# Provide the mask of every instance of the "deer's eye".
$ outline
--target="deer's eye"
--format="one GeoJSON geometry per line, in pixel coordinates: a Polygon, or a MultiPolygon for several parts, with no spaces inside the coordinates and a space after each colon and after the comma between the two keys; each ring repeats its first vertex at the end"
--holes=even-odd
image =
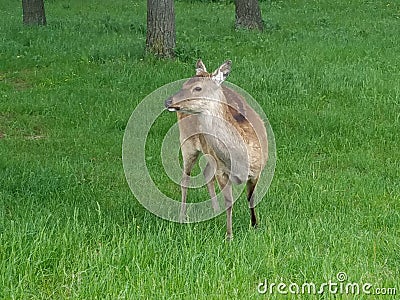
{"type": "Polygon", "coordinates": [[[195,91],[199,92],[200,91],[203,89],[200,87],[195,87],[194,90],[195,91]]]}

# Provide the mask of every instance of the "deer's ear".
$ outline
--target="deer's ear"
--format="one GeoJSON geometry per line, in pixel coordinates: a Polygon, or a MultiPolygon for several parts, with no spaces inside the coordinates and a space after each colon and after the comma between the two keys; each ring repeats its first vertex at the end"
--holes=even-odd
{"type": "Polygon", "coordinates": [[[231,63],[233,63],[229,60],[226,61],[226,62],[222,64],[219,68],[212,73],[212,80],[218,85],[222,84],[222,83],[228,76],[231,70],[231,63]]]}
{"type": "Polygon", "coordinates": [[[206,68],[204,64],[201,59],[199,59],[196,64],[196,75],[200,75],[207,72],[206,68]]]}

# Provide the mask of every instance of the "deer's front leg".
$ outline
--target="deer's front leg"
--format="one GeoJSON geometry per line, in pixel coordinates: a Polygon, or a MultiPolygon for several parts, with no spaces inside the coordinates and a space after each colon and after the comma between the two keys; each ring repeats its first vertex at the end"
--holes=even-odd
{"type": "Polygon", "coordinates": [[[191,171],[193,167],[197,160],[199,153],[195,149],[191,149],[187,147],[182,147],[183,167],[183,171],[181,183],[181,205],[180,218],[180,222],[184,223],[186,221],[187,213],[186,206],[187,192],[190,181],[190,177],[191,171]]]}

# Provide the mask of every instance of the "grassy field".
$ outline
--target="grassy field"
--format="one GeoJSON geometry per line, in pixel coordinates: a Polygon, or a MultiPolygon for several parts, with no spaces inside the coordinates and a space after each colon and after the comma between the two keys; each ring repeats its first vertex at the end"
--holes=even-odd
{"type": "MultiPolygon", "coordinates": [[[[0,35],[0,299],[282,299],[277,291],[260,295],[256,288],[261,282],[291,284],[339,282],[337,273],[346,272],[346,282],[372,285],[371,293],[377,293],[376,288],[395,288],[400,295],[400,44],[399,39],[400,5],[398,1],[331,0],[309,1],[266,1],[261,3],[266,26],[265,33],[234,31],[234,5],[228,2],[176,1],[177,59],[169,61],[158,60],[144,54],[145,32],[145,1],[67,1],[46,0],[48,27],[30,28],[22,26],[20,0],[1,2],[0,35]],[[165,221],[146,211],[133,196],[125,180],[121,156],[124,129],[134,108],[146,95],[163,85],[193,75],[195,62],[200,56],[211,70],[230,57],[234,66],[229,81],[248,91],[264,108],[275,133],[278,159],[275,176],[268,194],[257,207],[261,227],[252,231],[246,199],[239,199],[234,208],[234,241],[224,242],[225,215],[206,222],[184,225],[165,221]]],[[[159,152],[163,129],[175,122],[174,114],[167,114],[151,134],[149,169],[160,170],[159,152]]],[[[320,295],[285,295],[289,298],[331,299],[336,296],[326,291],[320,295]]],[[[371,299],[377,295],[335,295],[341,299],[371,299]]],[[[179,186],[175,185],[168,191],[180,199],[179,186]]],[[[381,299],[395,299],[387,295],[381,299]]]]}

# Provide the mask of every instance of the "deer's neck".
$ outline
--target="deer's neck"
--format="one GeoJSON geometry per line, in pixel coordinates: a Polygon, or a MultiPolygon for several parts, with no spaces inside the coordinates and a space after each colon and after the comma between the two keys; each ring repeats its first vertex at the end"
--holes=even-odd
{"type": "Polygon", "coordinates": [[[199,121],[200,129],[208,145],[213,151],[217,157],[224,165],[227,173],[233,173],[238,179],[234,181],[241,182],[247,179],[248,169],[248,161],[247,148],[243,138],[237,129],[234,125],[233,118],[229,111],[227,104],[222,101],[221,102],[217,102],[208,108],[207,114],[199,114],[199,121]]]}
{"type": "Polygon", "coordinates": [[[232,115],[229,110],[229,106],[225,97],[222,92],[218,100],[210,101],[209,102],[206,112],[201,114],[200,117],[203,128],[206,128],[213,132],[229,131],[229,127],[232,129],[234,121],[232,115]]]}
{"type": "Polygon", "coordinates": [[[207,110],[202,114],[207,115],[213,117],[227,118],[227,113],[229,113],[228,108],[227,101],[222,91],[218,94],[218,99],[214,100],[211,100],[211,97],[207,106],[207,110]]]}

